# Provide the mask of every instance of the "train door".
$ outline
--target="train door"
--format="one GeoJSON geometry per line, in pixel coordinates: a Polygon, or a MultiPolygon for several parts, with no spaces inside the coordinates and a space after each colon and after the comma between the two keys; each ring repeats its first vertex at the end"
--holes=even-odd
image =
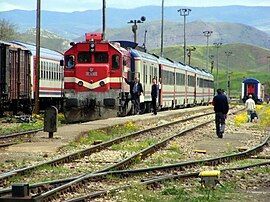
{"type": "Polygon", "coordinates": [[[195,81],[194,86],[194,99],[193,104],[196,104],[197,102],[197,90],[199,83],[198,82],[198,78],[196,73],[195,72],[194,79],[194,83],[195,81]]]}
{"type": "Polygon", "coordinates": [[[255,95],[255,85],[253,84],[247,84],[247,95],[251,95],[249,94],[254,95],[255,95]]]}
{"type": "Polygon", "coordinates": [[[188,73],[186,69],[185,72],[185,99],[184,101],[185,107],[188,103],[187,93],[188,89],[188,73]]]}
{"type": "Polygon", "coordinates": [[[161,80],[162,76],[162,66],[160,63],[159,65],[158,77],[159,81],[158,79],[159,87],[159,93],[158,102],[160,107],[162,107],[162,78],[161,80]]]}

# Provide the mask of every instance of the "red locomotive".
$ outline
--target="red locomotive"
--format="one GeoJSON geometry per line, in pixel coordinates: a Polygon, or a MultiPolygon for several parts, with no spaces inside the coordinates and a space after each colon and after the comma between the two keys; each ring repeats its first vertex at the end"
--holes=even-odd
{"type": "Polygon", "coordinates": [[[132,112],[132,104],[129,93],[129,86],[124,82],[123,76],[130,80],[136,77],[140,79],[145,92],[140,96],[141,106],[144,112],[150,112],[151,108],[151,98],[150,91],[152,78],[158,78],[162,81],[161,86],[162,86],[159,101],[160,108],[173,108],[185,106],[192,106],[198,104],[206,104],[212,99],[213,93],[213,76],[206,71],[191,67],[166,59],[134,49],[138,45],[131,42],[110,42],[102,40],[102,34],[98,33],[86,34],[86,39],[84,42],[72,43],[72,47],[64,53],[64,57],[65,61],[64,76],[65,115],[68,122],[74,122],[118,116],[124,116],[132,112]]]}

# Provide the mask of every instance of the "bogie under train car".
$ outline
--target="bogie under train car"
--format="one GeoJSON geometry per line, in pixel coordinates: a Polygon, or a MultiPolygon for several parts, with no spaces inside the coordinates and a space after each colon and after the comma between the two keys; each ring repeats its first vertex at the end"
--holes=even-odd
{"type": "MultiPolygon", "coordinates": [[[[35,45],[14,41],[12,42],[0,42],[0,116],[6,111],[13,111],[14,115],[19,111],[30,114],[32,112],[34,95],[36,89],[35,84],[35,75],[36,66],[35,45]]],[[[63,91],[63,67],[60,67],[59,60],[63,59],[63,55],[55,51],[43,48],[41,48],[40,61],[40,97],[41,109],[43,109],[50,104],[54,104],[55,105],[61,103],[63,91]]]]}
{"type": "Polygon", "coordinates": [[[243,80],[242,85],[242,95],[241,97],[244,103],[249,97],[249,95],[252,95],[252,97],[254,100],[256,104],[261,104],[263,102],[264,98],[264,87],[260,82],[260,81],[254,78],[247,78],[243,80]]]}
{"type": "Polygon", "coordinates": [[[140,97],[141,108],[143,112],[151,112],[151,87],[152,79],[155,78],[159,81],[161,86],[159,100],[159,108],[176,108],[201,104],[208,104],[212,99],[213,93],[213,76],[209,73],[200,69],[191,67],[163,58],[134,49],[138,45],[131,42],[110,42],[102,40],[102,34],[96,33],[91,34],[86,34],[86,41],[72,44],[72,47],[65,53],[64,84],[65,106],[64,108],[67,121],[72,122],[84,121],[116,116],[124,116],[130,113],[132,114],[133,108],[129,93],[130,89],[124,78],[131,80],[138,76],[144,91],[140,97]]]}

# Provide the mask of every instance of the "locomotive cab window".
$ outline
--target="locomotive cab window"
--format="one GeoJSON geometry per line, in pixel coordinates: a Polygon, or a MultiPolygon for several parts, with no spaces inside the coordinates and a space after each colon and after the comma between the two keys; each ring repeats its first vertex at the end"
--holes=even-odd
{"type": "Polygon", "coordinates": [[[90,63],[91,61],[91,54],[88,52],[79,52],[78,55],[78,63],[90,63]]]}
{"type": "Polygon", "coordinates": [[[74,55],[69,55],[65,57],[66,65],[65,63],[67,69],[68,67],[70,69],[74,67],[75,65],[75,59],[74,55]]]}
{"type": "Polygon", "coordinates": [[[118,69],[120,64],[120,57],[119,56],[115,54],[115,55],[112,56],[112,69],[118,69]]]}
{"type": "Polygon", "coordinates": [[[108,63],[108,53],[104,52],[97,52],[94,54],[95,62],[96,63],[108,63]]]}

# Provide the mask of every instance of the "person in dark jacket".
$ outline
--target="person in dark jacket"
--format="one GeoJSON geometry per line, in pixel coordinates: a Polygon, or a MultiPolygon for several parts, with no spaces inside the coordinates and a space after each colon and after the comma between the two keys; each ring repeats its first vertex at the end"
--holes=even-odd
{"type": "Polygon", "coordinates": [[[153,114],[156,115],[157,115],[157,106],[156,106],[158,94],[159,89],[157,83],[156,78],[153,78],[152,81],[151,94],[152,102],[153,114]]]}
{"type": "Polygon", "coordinates": [[[212,103],[214,107],[215,115],[216,133],[219,138],[223,138],[223,134],[225,130],[225,121],[227,114],[229,110],[228,100],[226,96],[223,94],[221,89],[217,89],[217,95],[213,98],[213,102],[212,103]]]}
{"type": "Polygon", "coordinates": [[[130,89],[131,99],[134,105],[135,114],[140,114],[141,110],[140,109],[140,96],[143,92],[142,84],[140,83],[138,78],[136,77],[135,76],[134,81],[129,81],[125,78],[124,78],[126,83],[129,85],[130,85],[130,89]]]}

